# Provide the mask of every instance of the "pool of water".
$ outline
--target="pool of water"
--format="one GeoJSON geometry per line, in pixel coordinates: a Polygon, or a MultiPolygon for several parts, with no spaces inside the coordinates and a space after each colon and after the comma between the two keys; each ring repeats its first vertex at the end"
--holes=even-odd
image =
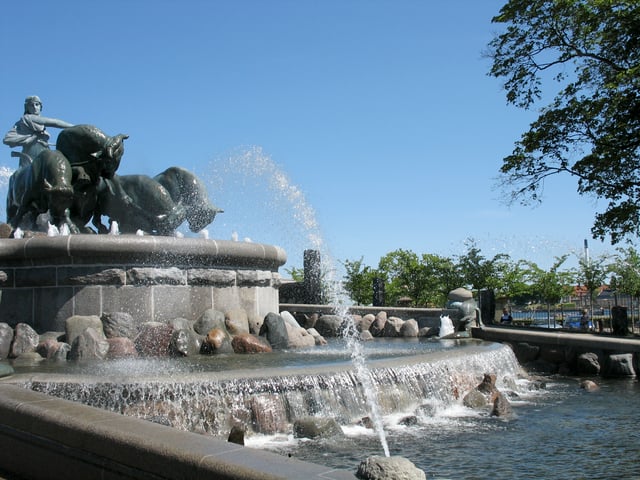
{"type": "MultiPolygon", "coordinates": [[[[545,390],[521,391],[518,399],[511,399],[517,418],[507,421],[489,416],[488,412],[473,411],[457,404],[451,405],[429,404],[428,398],[418,415],[417,424],[409,426],[397,425],[402,415],[385,418],[387,438],[391,454],[406,457],[426,473],[428,478],[441,480],[448,479],[583,479],[640,478],[640,401],[640,385],[637,380],[612,380],[593,379],[602,387],[596,392],[587,392],[579,387],[578,379],[569,378],[549,378],[545,390]]],[[[281,438],[262,439],[263,447],[305,460],[355,472],[361,460],[371,455],[383,455],[372,433],[360,428],[345,430],[346,438],[338,441],[304,441],[281,438]]]]}
{"type": "MultiPolygon", "coordinates": [[[[18,374],[40,373],[49,373],[79,375],[106,376],[125,374],[129,376],[146,375],[164,375],[169,376],[187,373],[218,372],[237,370],[280,369],[347,364],[351,362],[351,352],[344,339],[329,338],[328,345],[299,349],[286,350],[255,355],[249,354],[244,355],[232,354],[200,355],[190,357],[156,358],[133,358],[98,361],[48,361],[33,365],[26,365],[15,362],[11,365],[18,374]]],[[[408,356],[463,348],[467,345],[473,346],[479,343],[472,339],[451,339],[443,340],[419,338],[411,339],[391,339],[385,338],[362,343],[364,354],[368,360],[408,356]]]]}

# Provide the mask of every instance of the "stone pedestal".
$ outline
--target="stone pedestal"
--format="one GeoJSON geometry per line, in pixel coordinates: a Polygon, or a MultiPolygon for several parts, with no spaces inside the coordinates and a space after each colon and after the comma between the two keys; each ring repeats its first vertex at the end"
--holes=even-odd
{"type": "Polygon", "coordinates": [[[223,311],[240,307],[250,315],[263,317],[270,312],[279,312],[278,290],[280,283],[278,268],[286,263],[286,254],[281,248],[271,245],[204,239],[125,235],[72,235],[61,237],[36,237],[28,239],[0,239],[0,246],[0,301],[0,321],[13,326],[24,321],[38,331],[64,331],[64,320],[71,315],[100,315],[106,312],[128,312],[139,322],[167,320],[178,317],[194,319],[207,309],[214,308],[223,311]]]}

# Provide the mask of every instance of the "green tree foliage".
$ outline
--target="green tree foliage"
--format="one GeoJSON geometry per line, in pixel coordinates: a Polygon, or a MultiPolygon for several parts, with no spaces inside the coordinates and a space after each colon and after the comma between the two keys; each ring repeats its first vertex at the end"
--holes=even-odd
{"type": "Polygon", "coordinates": [[[363,264],[363,257],[356,261],[351,261],[347,260],[343,262],[346,273],[344,278],[343,287],[345,291],[356,304],[361,305],[368,305],[372,303],[373,295],[373,280],[381,274],[376,270],[363,264]]]}
{"type": "Polygon", "coordinates": [[[540,201],[545,179],[557,174],[569,174],[577,179],[577,193],[607,200],[605,211],[596,212],[592,232],[595,237],[604,239],[608,234],[614,244],[627,236],[640,234],[640,3],[636,0],[510,0],[493,19],[494,23],[504,25],[505,29],[490,42],[488,55],[492,60],[490,75],[503,80],[508,103],[526,110],[543,99],[543,81],[548,88],[544,97],[550,99],[540,111],[540,115],[516,143],[512,154],[503,159],[501,176],[512,202],[519,201],[524,204],[540,201]]]}
{"type": "Polygon", "coordinates": [[[640,297],[640,254],[632,247],[626,248],[619,248],[610,266],[610,270],[615,276],[615,288],[618,292],[629,295],[635,298],[640,297]]]}
{"type": "Polygon", "coordinates": [[[475,240],[470,238],[466,242],[467,252],[463,255],[457,257],[457,263],[460,273],[465,285],[468,285],[473,290],[477,290],[485,288],[496,290],[502,288],[502,277],[507,270],[510,258],[507,254],[498,254],[490,259],[485,258],[482,253],[475,240]]]}
{"type": "Polygon", "coordinates": [[[411,251],[399,249],[385,255],[380,259],[378,267],[379,272],[384,276],[386,285],[385,290],[386,303],[390,305],[397,304],[398,300],[403,297],[411,297],[413,304],[420,304],[420,299],[425,279],[425,272],[418,255],[411,251]]]}
{"type": "Polygon", "coordinates": [[[606,279],[609,274],[608,256],[600,256],[596,258],[580,257],[579,262],[577,276],[577,280],[585,286],[589,294],[590,306],[593,307],[593,302],[596,298],[602,286],[606,283],[606,279]]]}
{"type": "Polygon", "coordinates": [[[539,303],[545,303],[550,311],[551,306],[560,302],[563,297],[571,293],[573,280],[573,274],[569,271],[559,270],[568,257],[568,254],[555,258],[555,262],[548,271],[540,268],[534,263],[528,263],[528,267],[526,275],[530,293],[539,303]]]}

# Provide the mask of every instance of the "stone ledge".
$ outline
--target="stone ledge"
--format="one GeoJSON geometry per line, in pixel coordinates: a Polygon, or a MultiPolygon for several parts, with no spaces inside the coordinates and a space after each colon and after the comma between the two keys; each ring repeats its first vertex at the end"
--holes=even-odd
{"type": "Polygon", "coordinates": [[[3,447],[0,451],[0,471],[28,479],[49,479],[52,475],[69,478],[143,479],[214,478],[221,480],[300,480],[355,480],[354,474],[281,456],[274,453],[244,447],[211,437],[178,430],[169,427],[49,396],[11,385],[0,385],[0,441],[3,447]]]}

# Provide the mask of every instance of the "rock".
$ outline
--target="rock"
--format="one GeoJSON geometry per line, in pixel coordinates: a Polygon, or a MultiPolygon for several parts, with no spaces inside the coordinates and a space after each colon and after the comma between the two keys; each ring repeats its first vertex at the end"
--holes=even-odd
{"type": "Polygon", "coordinates": [[[219,328],[215,328],[208,332],[205,338],[202,342],[200,352],[206,354],[231,353],[234,351],[231,342],[231,336],[224,330],[219,328]]]}
{"type": "Polygon", "coordinates": [[[288,348],[297,348],[314,347],[316,344],[314,337],[310,334],[303,328],[299,326],[295,327],[289,324],[290,323],[285,323],[285,327],[287,331],[289,343],[288,344],[288,348]]]}
{"type": "Polygon", "coordinates": [[[13,329],[6,323],[0,323],[0,360],[8,358],[10,352],[11,344],[13,340],[14,333],[13,329]]]}
{"type": "Polygon", "coordinates": [[[332,338],[338,337],[342,335],[344,319],[338,315],[321,315],[318,319],[315,326],[316,329],[323,337],[332,338]]]}
{"type": "Polygon", "coordinates": [[[565,352],[564,347],[560,346],[561,347],[550,345],[542,345],[540,348],[540,352],[539,356],[541,360],[551,363],[560,364],[566,361],[565,352]]]}
{"type": "Polygon", "coordinates": [[[385,457],[379,456],[372,456],[361,462],[356,473],[356,477],[362,480],[426,480],[426,474],[406,458],[398,456],[385,457]]]}
{"type": "Polygon", "coordinates": [[[287,410],[283,402],[282,397],[276,394],[271,394],[268,393],[252,397],[250,401],[250,407],[254,424],[255,432],[270,435],[278,433],[288,432],[290,428],[287,416],[287,410]]]}
{"type": "Polygon", "coordinates": [[[224,313],[214,309],[207,309],[193,325],[194,330],[201,335],[207,335],[208,332],[216,328],[222,329],[226,332],[225,317],[224,313]]]}
{"type": "Polygon", "coordinates": [[[439,327],[431,327],[428,326],[420,328],[418,335],[420,337],[431,337],[436,336],[439,332],[439,327]]]}
{"type": "Polygon", "coordinates": [[[498,391],[496,386],[496,382],[497,378],[495,374],[484,374],[482,382],[477,386],[477,390],[482,393],[489,396],[494,395],[498,391]]]}
{"type": "Polygon", "coordinates": [[[468,408],[472,408],[472,409],[485,407],[487,403],[487,399],[485,395],[476,389],[469,391],[464,397],[463,400],[463,405],[468,408]]]}
{"type": "Polygon", "coordinates": [[[392,338],[400,336],[400,330],[404,321],[397,317],[389,317],[385,323],[382,333],[384,337],[392,338]]]}
{"type": "Polygon", "coordinates": [[[307,438],[311,439],[318,438],[328,438],[337,436],[341,436],[344,434],[341,427],[334,418],[304,417],[305,418],[295,419],[293,426],[294,438],[307,438]]]}
{"type": "Polygon", "coordinates": [[[266,339],[274,350],[281,350],[289,347],[289,337],[285,321],[281,315],[271,312],[266,315],[260,331],[260,336],[266,338],[266,339]]]}
{"type": "Polygon", "coordinates": [[[71,349],[67,357],[72,360],[87,360],[96,359],[101,360],[107,357],[109,349],[109,343],[104,336],[103,330],[97,331],[91,326],[80,334],[76,336],[71,346],[71,349]]]}
{"type": "Polygon", "coordinates": [[[513,350],[518,360],[521,364],[525,364],[533,361],[537,359],[539,355],[540,351],[540,347],[523,342],[513,345],[513,350]]]}
{"type": "Polygon", "coordinates": [[[599,386],[594,382],[590,380],[583,380],[580,384],[580,388],[581,388],[589,392],[593,392],[599,390],[599,386]]]}
{"type": "Polygon", "coordinates": [[[194,356],[201,352],[201,344],[197,335],[192,329],[173,329],[171,336],[169,347],[170,354],[176,356],[194,356]]]}
{"type": "Polygon", "coordinates": [[[250,333],[248,317],[247,312],[243,309],[237,308],[225,312],[225,325],[230,335],[233,336],[242,333],[250,333]]]}
{"type": "Polygon", "coordinates": [[[53,358],[60,347],[61,342],[59,342],[53,338],[46,338],[39,342],[36,348],[36,352],[44,358],[48,359],[53,358]]]}
{"type": "Polygon", "coordinates": [[[362,341],[372,341],[374,338],[370,331],[366,330],[368,331],[362,331],[359,336],[359,339],[362,341]]]}
{"type": "Polygon", "coordinates": [[[241,445],[245,445],[244,438],[245,434],[245,430],[242,426],[234,425],[231,430],[227,440],[228,442],[241,445]]]}
{"type": "Polygon", "coordinates": [[[13,341],[10,348],[9,357],[12,358],[16,358],[25,353],[30,352],[35,352],[39,341],[39,336],[35,330],[32,327],[25,323],[18,323],[15,327],[13,341]]]}
{"type": "Polygon", "coordinates": [[[364,416],[366,417],[362,417],[358,422],[358,425],[372,430],[376,428],[372,420],[369,416],[364,416]]]}
{"type": "Polygon", "coordinates": [[[495,396],[493,402],[493,408],[491,414],[493,416],[501,417],[505,418],[512,417],[514,413],[510,403],[505,395],[499,392],[495,396]]]}
{"type": "Polygon", "coordinates": [[[76,337],[83,333],[87,328],[91,328],[102,335],[105,338],[102,321],[99,316],[93,315],[84,316],[80,315],[75,315],[66,319],[65,324],[65,328],[66,342],[73,346],[73,343],[76,337]]]}
{"type": "Polygon", "coordinates": [[[576,368],[578,375],[599,375],[601,368],[599,361],[598,355],[593,352],[587,352],[579,355],[576,360],[576,368]]]}
{"type": "Polygon", "coordinates": [[[170,356],[170,346],[173,330],[171,326],[165,323],[157,322],[146,322],[141,325],[140,331],[134,340],[137,351],[141,356],[160,357],[170,356]]]}
{"type": "Polygon", "coordinates": [[[365,315],[364,315],[358,323],[357,326],[358,326],[358,330],[361,332],[369,331],[372,324],[375,320],[375,315],[374,315],[370,313],[365,315]]]}
{"type": "Polygon", "coordinates": [[[418,419],[416,415],[408,415],[410,416],[403,417],[398,423],[399,425],[408,426],[414,426],[418,424],[418,419]]]}
{"type": "Polygon", "coordinates": [[[379,337],[383,336],[384,332],[384,328],[387,321],[387,313],[381,310],[376,316],[369,329],[369,330],[374,337],[379,337]]]}
{"type": "Polygon", "coordinates": [[[233,351],[236,353],[267,353],[273,351],[267,341],[257,336],[247,333],[233,337],[232,342],[233,351]]]}
{"type": "Polygon", "coordinates": [[[409,338],[418,337],[419,331],[418,322],[414,319],[409,319],[403,323],[400,329],[399,336],[405,338],[409,338]]]}
{"type": "Polygon", "coordinates": [[[127,358],[134,358],[139,355],[133,340],[127,337],[111,337],[106,339],[109,344],[109,349],[106,357],[110,359],[127,358]]]}
{"type": "Polygon", "coordinates": [[[264,319],[256,314],[252,313],[248,313],[249,332],[255,335],[258,335],[264,319]]]}
{"type": "Polygon", "coordinates": [[[59,342],[58,348],[55,352],[53,356],[52,355],[51,360],[58,361],[66,361],[71,350],[71,346],[67,343],[63,342],[59,342]]]}
{"type": "Polygon", "coordinates": [[[602,373],[604,377],[618,377],[635,376],[635,371],[633,365],[633,355],[629,352],[624,354],[613,354],[608,357],[602,373]]]}
{"type": "Polygon", "coordinates": [[[29,351],[23,353],[19,356],[13,360],[13,366],[36,366],[45,360],[41,355],[34,351],[29,351]]]}
{"type": "Polygon", "coordinates": [[[326,340],[315,328],[308,328],[307,331],[314,339],[315,343],[316,346],[320,346],[327,345],[328,342],[326,340]]]}
{"type": "Polygon", "coordinates": [[[106,338],[112,338],[125,337],[130,339],[134,339],[138,333],[138,329],[136,323],[131,314],[124,312],[113,312],[111,313],[105,313],[100,317],[102,322],[105,335],[106,338]]]}
{"type": "Polygon", "coordinates": [[[295,328],[301,328],[301,326],[292,314],[286,311],[284,311],[280,313],[280,315],[283,319],[285,323],[295,328]]]}

